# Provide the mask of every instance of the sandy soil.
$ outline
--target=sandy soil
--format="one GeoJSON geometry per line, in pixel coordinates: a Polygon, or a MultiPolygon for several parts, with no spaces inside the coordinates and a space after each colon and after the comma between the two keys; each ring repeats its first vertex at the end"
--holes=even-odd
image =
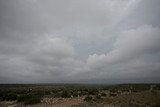
{"type": "Polygon", "coordinates": [[[79,97],[81,98],[45,98],[43,99],[41,104],[39,104],[28,106],[29,107],[70,107],[74,105],[77,105],[83,102],[83,97],[79,97]]]}

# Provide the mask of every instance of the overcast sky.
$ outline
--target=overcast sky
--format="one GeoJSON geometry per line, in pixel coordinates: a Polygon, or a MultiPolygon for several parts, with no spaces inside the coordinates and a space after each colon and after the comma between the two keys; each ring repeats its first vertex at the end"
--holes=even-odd
{"type": "Polygon", "coordinates": [[[149,83],[153,82],[156,83],[160,83],[160,0],[0,0],[0,83],[110,83],[108,84],[117,83],[143,83],[141,82],[149,83]]]}

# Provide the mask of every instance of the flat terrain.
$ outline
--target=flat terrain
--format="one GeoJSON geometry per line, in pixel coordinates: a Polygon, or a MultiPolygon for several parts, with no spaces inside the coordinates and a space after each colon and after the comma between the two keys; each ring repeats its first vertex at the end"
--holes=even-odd
{"type": "Polygon", "coordinates": [[[158,84],[132,84],[112,85],[97,85],[75,84],[25,84],[27,85],[21,84],[1,84],[0,87],[0,107],[160,107],[160,85],[158,84]]]}

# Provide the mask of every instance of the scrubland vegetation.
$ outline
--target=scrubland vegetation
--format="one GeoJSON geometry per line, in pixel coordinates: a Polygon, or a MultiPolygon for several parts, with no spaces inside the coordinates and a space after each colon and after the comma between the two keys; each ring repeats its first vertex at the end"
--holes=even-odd
{"type": "MultiPolygon", "coordinates": [[[[63,100],[66,99],[72,99],[81,98],[82,100],[79,104],[73,105],[71,106],[74,107],[90,107],[94,106],[99,107],[111,107],[108,105],[113,105],[116,107],[129,107],[127,106],[134,107],[147,107],[145,106],[152,107],[160,107],[160,84],[132,84],[112,85],[88,85],[78,84],[80,85],[74,84],[25,84],[27,85],[21,84],[1,84],[0,87],[0,102],[7,101],[16,101],[17,104],[29,105],[34,104],[38,104],[43,103],[45,98],[51,99],[54,100],[54,98],[63,100]]],[[[3,106],[3,104],[0,104],[0,106],[4,107],[3,106]]]]}

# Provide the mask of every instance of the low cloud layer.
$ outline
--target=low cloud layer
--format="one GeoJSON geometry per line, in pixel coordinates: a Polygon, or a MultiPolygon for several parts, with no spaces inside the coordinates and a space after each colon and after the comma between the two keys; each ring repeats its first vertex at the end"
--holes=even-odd
{"type": "Polygon", "coordinates": [[[115,0],[102,0],[98,1],[94,0],[83,0],[79,1],[71,0],[68,1],[50,0],[45,1],[41,0],[14,0],[16,1],[10,0],[6,1],[2,0],[0,2],[0,83],[55,83],[59,82],[72,83],[110,83],[151,82],[160,82],[160,30],[160,24],[158,19],[160,18],[159,6],[160,2],[159,0],[115,0]]]}
{"type": "Polygon", "coordinates": [[[95,69],[99,69],[100,71],[104,71],[100,74],[98,74],[104,78],[108,75],[110,79],[112,76],[119,79],[132,79],[136,81],[137,78],[153,78],[158,79],[160,74],[159,70],[160,68],[160,57],[159,59],[160,51],[160,42],[159,44],[160,38],[160,28],[155,28],[151,26],[147,25],[145,25],[136,29],[132,29],[125,31],[121,32],[119,36],[117,37],[113,50],[105,54],[98,55],[96,54],[92,55],[91,54],[87,60],[87,64],[94,70],[95,69]]]}

